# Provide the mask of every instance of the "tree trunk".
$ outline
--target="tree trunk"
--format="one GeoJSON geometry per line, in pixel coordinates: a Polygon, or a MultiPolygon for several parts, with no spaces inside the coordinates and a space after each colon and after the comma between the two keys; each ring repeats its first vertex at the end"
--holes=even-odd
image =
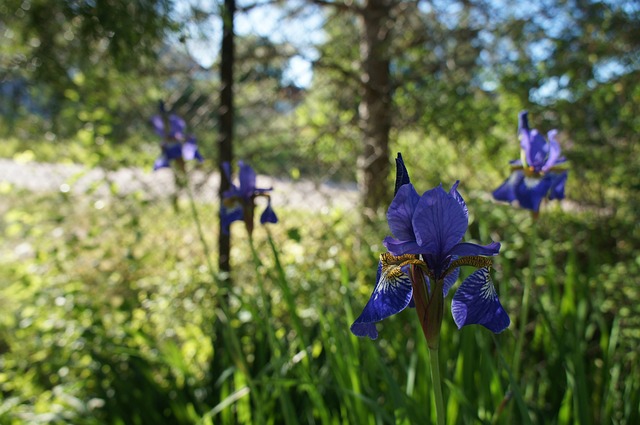
{"type": "MultiPolygon", "coordinates": [[[[223,192],[229,189],[231,184],[223,170],[222,163],[227,162],[232,163],[233,155],[233,126],[234,122],[233,89],[234,43],[234,18],[236,7],[235,0],[224,0],[223,16],[223,35],[221,49],[221,67],[220,71],[221,85],[219,120],[218,159],[219,161],[220,183],[219,196],[221,201],[223,192]]],[[[228,273],[230,269],[230,248],[231,242],[229,234],[224,234],[221,222],[219,236],[219,271],[228,273]]]]}
{"type": "Polygon", "coordinates": [[[390,16],[392,0],[367,0],[360,14],[362,29],[362,36],[360,45],[361,57],[361,71],[362,97],[359,107],[359,121],[363,136],[364,148],[358,162],[360,177],[360,187],[365,216],[372,217],[384,206],[390,202],[390,193],[387,178],[390,170],[389,153],[389,136],[391,124],[391,97],[389,44],[391,23],[390,16]]]}

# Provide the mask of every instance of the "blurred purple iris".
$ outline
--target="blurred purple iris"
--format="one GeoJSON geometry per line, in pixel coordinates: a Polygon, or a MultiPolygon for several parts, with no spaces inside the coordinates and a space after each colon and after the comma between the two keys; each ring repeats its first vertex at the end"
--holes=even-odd
{"type": "MultiPolygon", "coordinates": [[[[267,200],[267,205],[261,216],[260,220],[261,224],[270,223],[277,223],[278,219],[271,206],[271,199],[269,193],[273,188],[256,188],[256,174],[252,167],[246,164],[242,161],[239,161],[239,185],[231,184],[231,188],[223,194],[223,201],[221,209],[221,214],[222,228],[224,233],[229,235],[229,228],[231,223],[235,221],[244,221],[250,235],[252,234],[253,228],[255,204],[256,197],[265,197],[267,200]]],[[[232,182],[230,164],[226,162],[223,165],[223,169],[230,182],[232,182]]]]}
{"type": "MultiPolygon", "coordinates": [[[[410,182],[401,155],[397,161],[396,194],[387,213],[388,224],[394,236],[385,238],[383,243],[389,252],[382,254],[378,268],[377,282],[370,299],[363,311],[350,328],[356,336],[367,336],[374,340],[378,335],[375,323],[408,307],[423,305],[425,309],[434,308],[437,300],[445,297],[459,276],[459,266],[470,265],[479,269],[464,280],[453,297],[452,310],[454,320],[458,327],[471,324],[480,324],[497,333],[507,328],[511,321],[501,305],[489,274],[490,259],[484,257],[497,255],[501,246],[496,241],[484,246],[461,241],[468,227],[468,212],[466,204],[457,189],[457,181],[448,193],[440,186],[426,192],[421,197],[410,182]],[[424,301],[416,297],[416,291],[426,294],[424,301]]],[[[438,326],[431,334],[439,333],[439,324],[423,323],[423,327],[438,326]]]]}
{"type": "Polygon", "coordinates": [[[162,153],[156,160],[154,164],[154,170],[161,168],[169,167],[172,160],[197,160],[202,163],[203,158],[198,150],[197,144],[194,136],[185,137],[185,133],[186,125],[184,120],[175,114],[170,114],[167,118],[164,110],[164,106],[161,106],[161,114],[153,116],[150,120],[155,132],[162,138],[162,153]]]}
{"type": "Polygon", "coordinates": [[[565,184],[568,174],[566,170],[557,169],[557,165],[564,163],[566,159],[560,156],[561,152],[560,146],[556,139],[557,131],[553,129],[547,133],[548,141],[535,129],[529,129],[528,118],[528,112],[524,111],[519,114],[519,131],[522,159],[511,161],[512,173],[503,184],[494,191],[493,195],[496,200],[509,202],[518,201],[519,205],[523,208],[538,212],[543,199],[547,198],[551,200],[564,198],[565,184]]]}

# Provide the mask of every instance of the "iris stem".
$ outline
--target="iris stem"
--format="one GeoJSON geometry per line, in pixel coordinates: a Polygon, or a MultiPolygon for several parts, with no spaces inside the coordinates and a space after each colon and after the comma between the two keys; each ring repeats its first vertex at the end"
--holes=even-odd
{"type": "Polygon", "coordinates": [[[439,362],[438,349],[433,349],[429,348],[429,353],[431,370],[432,382],[436,405],[436,421],[437,425],[445,425],[445,414],[443,397],[441,383],[439,362]]]}
{"type": "Polygon", "coordinates": [[[202,246],[207,264],[208,269],[214,282],[217,282],[217,277],[211,261],[211,256],[209,247],[204,236],[204,233],[199,215],[195,203],[195,201],[192,190],[187,181],[185,188],[189,198],[189,201],[192,214],[202,246]]]}
{"type": "MultiPolygon", "coordinates": [[[[520,376],[520,370],[523,347],[526,334],[527,319],[529,311],[531,294],[532,288],[535,281],[535,275],[534,271],[535,267],[537,244],[537,216],[532,216],[533,219],[531,237],[529,243],[529,272],[524,281],[523,293],[519,321],[519,329],[512,365],[512,370],[514,381],[518,383],[520,376]]],[[[508,412],[511,413],[511,408],[508,412]]]]}

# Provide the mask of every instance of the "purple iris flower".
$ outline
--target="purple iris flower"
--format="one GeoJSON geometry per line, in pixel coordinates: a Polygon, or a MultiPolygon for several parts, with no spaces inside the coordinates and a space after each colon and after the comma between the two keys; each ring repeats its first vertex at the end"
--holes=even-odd
{"type": "Polygon", "coordinates": [[[538,212],[543,199],[547,198],[551,200],[564,198],[565,184],[568,174],[566,170],[559,169],[557,165],[564,163],[566,159],[560,156],[561,152],[560,146],[556,139],[557,131],[553,129],[547,133],[548,141],[535,129],[529,129],[527,110],[519,113],[519,131],[522,159],[511,161],[512,173],[501,186],[494,191],[493,195],[496,200],[509,202],[518,201],[519,205],[523,208],[538,212]]]}
{"type": "MultiPolygon", "coordinates": [[[[197,160],[202,163],[203,158],[198,149],[196,141],[194,136],[185,137],[186,122],[178,116],[174,114],[169,115],[165,122],[165,113],[153,116],[150,120],[155,132],[163,139],[161,155],[157,158],[154,164],[154,170],[161,168],[170,167],[171,161],[178,160],[197,160]]],[[[161,112],[164,108],[161,105],[161,112]]]]}
{"type": "Polygon", "coordinates": [[[389,252],[381,255],[376,284],[370,299],[363,311],[350,328],[355,335],[376,339],[378,334],[375,323],[409,307],[420,308],[421,323],[428,339],[427,333],[437,340],[442,316],[442,301],[457,280],[460,265],[471,265],[479,269],[466,278],[454,294],[451,310],[457,327],[479,323],[497,334],[509,326],[510,319],[501,305],[489,274],[490,259],[485,257],[497,255],[501,246],[496,241],[484,246],[461,241],[468,227],[468,212],[466,204],[457,189],[457,181],[448,193],[440,186],[426,192],[421,197],[410,182],[400,155],[397,162],[396,195],[389,208],[387,215],[388,223],[394,237],[387,237],[383,242],[389,252]],[[423,323],[431,319],[434,323],[423,323]]]}
{"type": "MultiPolygon", "coordinates": [[[[263,197],[267,198],[267,205],[260,218],[261,224],[270,223],[277,223],[278,219],[271,206],[271,199],[269,193],[273,188],[256,188],[256,174],[252,167],[246,164],[242,161],[239,161],[239,185],[231,184],[231,188],[224,192],[221,213],[222,229],[225,234],[229,234],[229,228],[231,223],[235,221],[244,221],[250,235],[252,234],[253,228],[255,204],[256,197],[263,197]]],[[[231,183],[231,171],[229,162],[222,163],[225,174],[231,183]]]]}

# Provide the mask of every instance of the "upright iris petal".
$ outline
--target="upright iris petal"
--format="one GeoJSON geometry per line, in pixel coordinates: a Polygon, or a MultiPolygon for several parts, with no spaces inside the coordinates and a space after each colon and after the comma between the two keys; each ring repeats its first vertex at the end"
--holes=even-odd
{"type": "Polygon", "coordinates": [[[412,219],[412,223],[415,230],[416,240],[420,246],[421,253],[434,255],[440,257],[445,254],[461,240],[468,226],[467,215],[458,200],[438,186],[424,194],[420,199],[412,219]]]}
{"type": "Polygon", "coordinates": [[[403,159],[401,154],[399,152],[396,161],[396,178],[395,182],[394,197],[398,191],[401,186],[410,183],[410,178],[403,159]]]}
{"type": "Polygon", "coordinates": [[[521,160],[511,161],[512,173],[493,193],[493,198],[499,201],[512,202],[517,201],[522,208],[528,209],[537,213],[544,198],[553,199],[562,199],[564,195],[564,187],[567,175],[566,171],[558,172],[558,165],[563,163],[567,160],[561,156],[561,148],[556,138],[557,130],[552,130],[547,133],[548,141],[535,129],[529,129],[528,112],[524,111],[519,114],[519,131],[521,151],[521,160]]]}
{"type": "Polygon", "coordinates": [[[412,184],[405,184],[398,189],[397,193],[388,210],[387,216],[389,227],[396,238],[389,238],[389,244],[394,248],[386,247],[395,255],[401,255],[415,248],[417,244],[415,233],[413,226],[412,219],[417,205],[420,199],[412,184]]]}

